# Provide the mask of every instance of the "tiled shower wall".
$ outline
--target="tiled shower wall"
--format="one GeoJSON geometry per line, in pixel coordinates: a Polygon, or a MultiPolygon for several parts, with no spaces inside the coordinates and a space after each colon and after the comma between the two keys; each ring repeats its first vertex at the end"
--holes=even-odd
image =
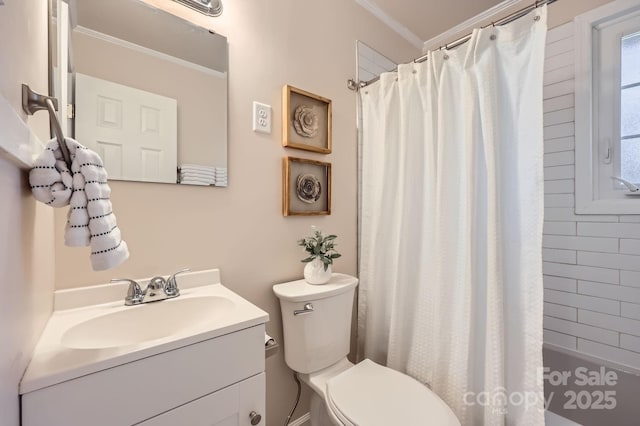
{"type": "Polygon", "coordinates": [[[548,343],[640,369],[640,215],[576,215],[574,211],[574,144],[582,142],[574,140],[574,53],[573,22],[548,31],[544,81],[544,137],[545,215],[543,244],[544,298],[544,340],[548,343]]]}

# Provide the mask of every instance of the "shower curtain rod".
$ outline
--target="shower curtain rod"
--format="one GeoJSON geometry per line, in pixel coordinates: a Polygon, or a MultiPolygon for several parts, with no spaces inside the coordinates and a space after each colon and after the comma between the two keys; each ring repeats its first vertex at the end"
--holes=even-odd
{"type": "MultiPolygon", "coordinates": [[[[498,26],[507,24],[525,16],[532,11],[542,6],[554,3],[559,0],[538,0],[532,4],[516,11],[500,19],[482,27],[485,28],[492,26],[498,26]]],[[[380,79],[380,75],[370,80],[362,82],[357,82],[350,78],[347,83],[348,88],[355,91],[372,84],[376,82],[380,79]]],[[[455,48],[465,43],[471,39],[473,33],[470,33],[450,43],[440,46],[438,50],[455,48]]],[[[429,55],[428,53],[412,60],[413,63],[420,63],[426,61],[429,55]]],[[[396,68],[390,72],[397,72],[397,66],[396,68]]]]}

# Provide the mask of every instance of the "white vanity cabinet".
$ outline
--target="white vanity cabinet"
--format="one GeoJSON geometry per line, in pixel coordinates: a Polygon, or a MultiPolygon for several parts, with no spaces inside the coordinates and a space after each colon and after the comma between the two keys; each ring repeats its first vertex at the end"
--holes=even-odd
{"type": "Polygon", "coordinates": [[[264,323],[187,345],[32,391],[22,394],[22,426],[125,426],[137,424],[148,426],[231,426],[266,425],[265,410],[265,386],[264,323]]]}

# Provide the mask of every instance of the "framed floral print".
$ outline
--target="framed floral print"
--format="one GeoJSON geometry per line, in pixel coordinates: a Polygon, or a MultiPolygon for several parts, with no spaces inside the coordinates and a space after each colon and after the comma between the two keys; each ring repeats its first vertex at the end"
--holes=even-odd
{"type": "Polygon", "coordinates": [[[331,163],[292,157],[284,157],[283,162],[283,216],[308,215],[331,215],[331,163]]]}
{"type": "Polygon", "coordinates": [[[291,86],[286,84],[283,88],[283,146],[326,154],[331,153],[332,133],[332,100],[291,86]]]}

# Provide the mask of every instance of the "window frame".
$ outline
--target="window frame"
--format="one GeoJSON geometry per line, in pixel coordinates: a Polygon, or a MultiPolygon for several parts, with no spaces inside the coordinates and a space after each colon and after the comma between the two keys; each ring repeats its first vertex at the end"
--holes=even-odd
{"type": "MultiPolygon", "coordinates": [[[[601,166],[600,157],[602,148],[599,132],[600,117],[599,113],[600,91],[595,89],[595,79],[598,74],[593,63],[600,53],[597,29],[600,25],[611,23],[623,17],[634,18],[640,17],[640,3],[636,0],[617,0],[576,17],[574,23],[575,59],[575,214],[640,214],[640,197],[627,197],[622,190],[619,195],[614,195],[614,188],[610,176],[619,171],[619,159],[615,156],[610,165],[601,166]],[[600,189],[611,183],[611,191],[600,189]]],[[[619,111],[607,111],[608,116],[619,121],[619,111]]],[[[620,93],[613,94],[615,99],[619,103],[620,93]]]]}

